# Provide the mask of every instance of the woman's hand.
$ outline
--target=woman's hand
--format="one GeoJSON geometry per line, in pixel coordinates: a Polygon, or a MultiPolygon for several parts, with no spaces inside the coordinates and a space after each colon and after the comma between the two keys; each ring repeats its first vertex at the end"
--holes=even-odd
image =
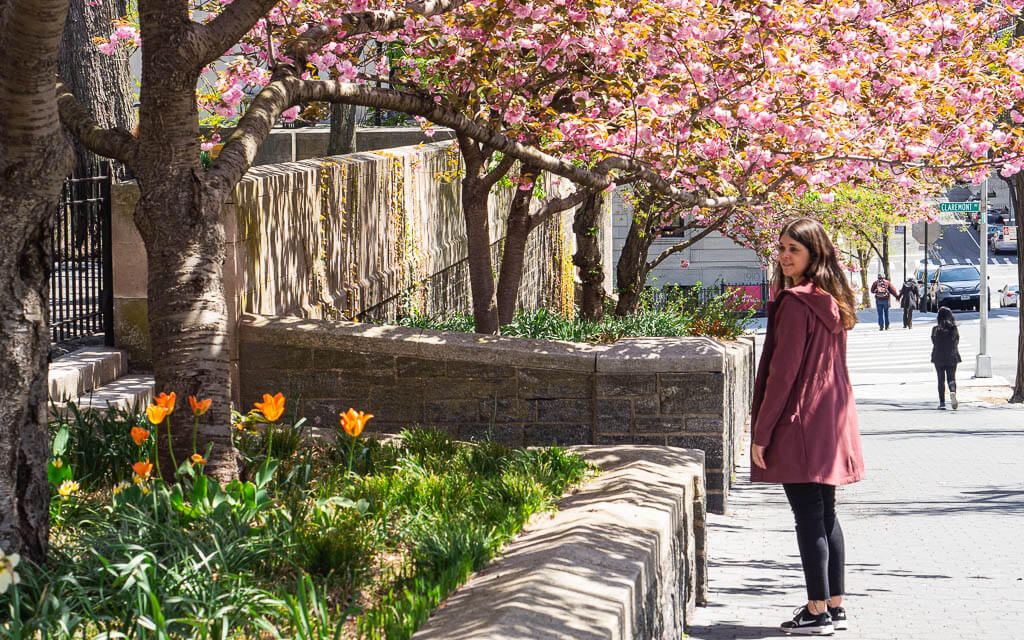
{"type": "Polygon", "coordinates": [[[751,459],[753,464],[762,469],[768,469],[764,460],[764,455],[766,447],[753,444],[751,446],[751,459]]]}

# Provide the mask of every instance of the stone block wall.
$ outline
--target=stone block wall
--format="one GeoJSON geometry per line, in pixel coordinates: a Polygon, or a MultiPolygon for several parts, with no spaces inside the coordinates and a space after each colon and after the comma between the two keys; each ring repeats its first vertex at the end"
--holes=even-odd
{"type": "Polygon", "coordinates": [[[452,333],[403,327],[246,314],[239,325],[240,406],[249,407],[265,393],[283,392],[315,427],[334,427],[339,413],[352,407],[375,415],[367,430],[390,433],[418,424],[434,425],[461,439],[474,440],[488,437],[511,445],[648,444],[704,450],[708,509],[720,514],[726,510],[734,462],[749,405],[750,369],[744,364],[752,345],[745,342],[723,344],[707,338],[633,338],[606,345],[598,345],[452,333]]]}

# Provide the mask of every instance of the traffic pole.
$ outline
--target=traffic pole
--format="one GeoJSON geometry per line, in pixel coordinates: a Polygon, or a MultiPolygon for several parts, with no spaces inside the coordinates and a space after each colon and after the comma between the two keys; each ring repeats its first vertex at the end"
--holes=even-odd
{"type": "Polygon", "coordinates": [[[975,378],[992,378],[991,358],[987,353],[988,288],[987,281],[988,236],[987,210],[988,206],[988,179],[986,178],[982,184],[979,218],[980,275],[979,307],[980,319],[979,352],[976,359],[976,367],[975,378]]]}

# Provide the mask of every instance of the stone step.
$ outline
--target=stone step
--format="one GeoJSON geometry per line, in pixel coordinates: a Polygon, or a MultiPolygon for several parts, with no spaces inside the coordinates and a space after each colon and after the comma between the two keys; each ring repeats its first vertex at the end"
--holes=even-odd
{"type": "Polygon", "coordinates": [[[54,360],[49,365],[48,378],[49,396],[52,401],[59,402],[79,398],[127,373],[128,358],[125,351],[113,348],[90,346],[75,351],[54,360]]]}
{"type": "MultiPolygon", "coordinates": [[[[148,374],[133,374],[122,376],[80,397],[74,402],[79,409],[90,408],[102,413],[110,408],[129,409],[136,407],[143,410],[153,397],[155,381],[153,376],[148,374]]],[[[59,405],[63,410],[66,405],[59,405]]]]}

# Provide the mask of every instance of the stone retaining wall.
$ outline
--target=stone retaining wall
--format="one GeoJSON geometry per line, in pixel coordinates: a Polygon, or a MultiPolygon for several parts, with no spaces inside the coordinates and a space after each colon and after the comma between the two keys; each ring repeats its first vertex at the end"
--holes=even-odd
{"type": "Polygon", "coordinates": [[[336,425],[339,412],[351,407],[376,415],[369,428],[379,432],[396,432],[416,423],[441,427],[460,439],[492,438],[512,445],[645,444],[700,449],[705,452],[708,509],[724,514],[736,454],[750,403],[752,341],[723,344],[707,338],[637,338],[599,345],[464,334],[382,325],[244,315],[239,325],[240,406],[249,407],[265,393],[281,392],[300,403],[299,412],[315,426],[336,425]]]}
{"type": "Polygon", "coordinates": [[[704,547],[703,457],[699,451],[647,446],[582,446],[573,449],[601,469],[601,475],[558,503],[558,511],[550,517],[537,518],[502,552],[502,556],[475,575],[446,600],[413,636],[413,640],[681,640],[693,619],[694,606],[707,603],[706,558],[704,547]]]}

